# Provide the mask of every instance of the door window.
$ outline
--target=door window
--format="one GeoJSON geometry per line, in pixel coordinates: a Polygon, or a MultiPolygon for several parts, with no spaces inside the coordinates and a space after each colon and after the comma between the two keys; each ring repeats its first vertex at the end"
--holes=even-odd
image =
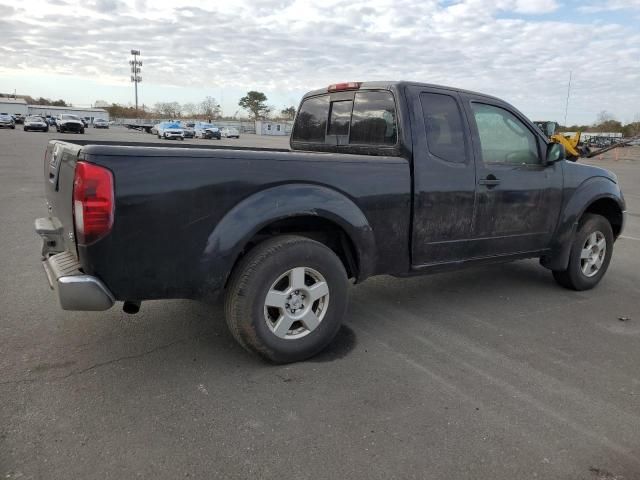
{"type": "Polygon", "coordinates": [[[461,163],[466,163],[467,159],[465,145],[465,137],[461,113],[455,99],[451,95],[430,93],[422,93],[420,96],[424,118],[427,141],[427,147],[430,153],[448,162],[461,163]]]}
{"type": "Polygon", "coordinates": [[[494,163],[518,165],[526,164],[535,165],[540,163],[535,135],[513,114],[502,108],[490,105],[478,103],[471,103],[481,144],[482,158],[485,164],[494,163]]]}

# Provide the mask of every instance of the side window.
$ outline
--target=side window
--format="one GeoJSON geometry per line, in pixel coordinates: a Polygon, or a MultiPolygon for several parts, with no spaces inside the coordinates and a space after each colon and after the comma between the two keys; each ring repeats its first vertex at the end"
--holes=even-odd
{"type": "Polygon", "coordinates": [[[448,94],[422,93],[420,96],[425,124],[427,143],[427,147],[430,153],[448,162],[461,163],[467,163],[467,158],[465,144],[465,135],[461,113],[455,99],[448,94]]]}
{"type": "Polygon", "coordinates": [[[370,91],[368,92],[356,92],[353,104],[353,111],[351,119],[351,126],[349,144],[384,145],[395,145],[397,141],[397,124],[393,94],[387,91],[370,91]]]}
{"type": "Polygon", "coordinates": [[[301,106],[297,115],[292,137],[294,141],[313,143],[325,143],[325,138],[329,106],[329,98],[326,94],[322,96],[307,98],[301,106]]]}
{"type": "Polygon", "coordinates": [[[480,139],[483,162],[486,164],[493,163],[512,164],[516,165],[527,164],[535,165],[540,163],[535,135],[516,117],[505,109],[490,105],[478,103],[471,103],[480,139]]]}
{"type": "Polygon", "coordinates": [[[347,101],[335,101],[331,103],[331,111],[328,132],[329,135],[348,135],[353,103],[350,99],[347,101]]]}

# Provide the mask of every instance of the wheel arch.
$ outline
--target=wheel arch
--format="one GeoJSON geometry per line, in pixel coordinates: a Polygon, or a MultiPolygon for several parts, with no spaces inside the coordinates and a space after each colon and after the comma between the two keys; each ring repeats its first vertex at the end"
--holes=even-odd
{"type": "Polygon", "coordinates": [[[610,197],[604,196],[592,202],[585,208],[580,217],[581,219],[585,214],[590,213],[597,214],[602,216],[608,220],[611,226],[615,239],[619,236],[622,230],[623,224],[623,210],[617,201],[610,197]]]}
{"type": "Polygon", "coordinates": [[[244,199],[229,211],[216,226],[208,238],[202,256],[201,264],[204,287],[207,291],[217,291],[224,287],[238,261],[250,250],[265,239],[282,234],[297,234],[317,240],[331,248],[341,259],[349,275],[359,282],[371,275],[375,269],[376,245],[372,229],[362,210],[346,195],[338,191],[321,185],[305,184],[285,184],[262,190],[244,199]]]}
{"type": "Polygon", "coordinates": [[[542,265],[552,270],[563,270],[567,268],[572,243],[580,221],[588,213],[594,213],[604,216],[610,223],[616,239],[623,229],[623,214],[625,207],[618,185],[606,177],[591,177],[577,188],[566,203],[561,214],[559,223],[550,246],[550,254],[540,259],[542,265]]]}

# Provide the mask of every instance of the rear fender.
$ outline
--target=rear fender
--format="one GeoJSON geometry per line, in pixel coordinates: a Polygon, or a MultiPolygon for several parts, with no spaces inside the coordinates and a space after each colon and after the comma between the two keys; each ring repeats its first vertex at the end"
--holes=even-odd
{"type": "Polygon", "coordinates": [[[342,193],[323,186],[304,184],[286,184],[260,191],[243,200],[227,213],[217,225],[208,238],[201,260],[202,273],[207,290],[214,291],[223,287],[235,263],[252,238],[263,229],[276,221],[297,216],[317,216],[330,221],[341,227],[349,237],[355,248],[358,266],[358,282],[373,274],[376,256],[376,245],[372,229],[365,215],[355,203],[342,193]]]}

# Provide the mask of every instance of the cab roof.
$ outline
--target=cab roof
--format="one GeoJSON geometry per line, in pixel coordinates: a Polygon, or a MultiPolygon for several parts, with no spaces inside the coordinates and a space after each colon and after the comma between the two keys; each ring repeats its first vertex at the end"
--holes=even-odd
{"type": "MultiPolygon", "coordinates": [[[[380,89],[387,90],[402,89],[405,87],[412,86],[432,88],[469,94],[503,102],[503,100],[493,96],[477,92],[454,87],[418,82],[400,80],[402,81],[377,81],[361,82],[358,89],[352,89],[352,91],[371,89],[380,89]]],[[[306,93],[303,98],[329,93],[329,86],[321,89],[317,89],[306,93]]]]}

